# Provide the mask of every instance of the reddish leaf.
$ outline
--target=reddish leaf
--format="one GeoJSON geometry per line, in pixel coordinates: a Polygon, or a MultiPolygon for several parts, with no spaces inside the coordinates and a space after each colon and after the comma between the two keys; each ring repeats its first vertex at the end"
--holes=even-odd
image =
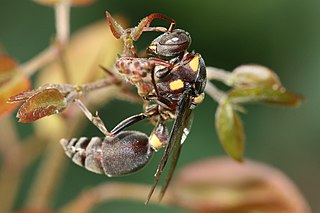
{"type": "Polygon", "coordinates": [[[18,108],[18,104],[8,104],[7,101],[11,96],[29,89],[31,84],[29,80],[22,71],[18,69],[18,65],[17,64],[11,57],[3,55],[0,55],[0,116],[11,112],[16,109],[17,106],[18,108]]]}
{"type": "Polygon", "coordinates": [[[64,97],[60,92],[59,90],[53,88],[50,88],[42,90],[29,98],[20,108],[18,112],[17,117],[19,118],[19,122],[31,122],[39,119],[59,112],[66,108],[67,104],[64,97]]]}
{"type": "MultiPolygon", "coordinates": [[[[88,5],[96,1],[97,0],[70,0],[70,1],[73,7],[74,6],[83,6],[88,5]]],[[[64,0],[33,0],[36,2],[43,5],[49,6],[53,6],[62,1],[66,1],[64,0]]]]}
{"type": "Polygon", "coordinates": [[[234,159],[238,161],[242,161],[244,148],[244,133],[242,123],[240,118],[233,108],[231,104],[227,101],[223,102],[225,103],[220,104],[217,110],[215,118],[215,122],[217,131],[220,141],[228,155],[234,159]]]}
{"type": "Polygon", "coordinates": [[[120,24],[118,24],[108,11],[106,11],[106,15],[108,24],[113,35],[118,39],[123,35],[125,31],[124,30],[120,24]]]}

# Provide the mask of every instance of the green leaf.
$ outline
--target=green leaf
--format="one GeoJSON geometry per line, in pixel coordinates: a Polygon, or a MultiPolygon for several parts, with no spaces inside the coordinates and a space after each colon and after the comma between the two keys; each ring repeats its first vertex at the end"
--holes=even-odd
{"type": "Polygon", "coordinates": [[[31,122],[50,115],[58,113],[67,107],[67,103],[64,98],[63,94],[61,94],[59,90],[52,88],[49,88],[42,90],[39,92],[30,97],[20,108],[18,112],[17,117],[19,118],[19,122],[31,122]]]}
{"type": "Polygon", "coordinates": [[[233,108],[231,103],[228,101],[224,101],[226,102],[221,103],[218,108],[216,113],[215,120],[216,127],[219,139],[225,150],[229,156],[238,161],[242,161],[243,157],[244,147],[244,135],[242,123],[240,118],[233,108]]]}
{"type": "Polygon", "coordinates": [[[280,105],[291,106],[297,106],[301,103],[302,99],[302,97],[295,94],[287,91],[284,87],[275,88],[265,87],[259,87],[255,88],[239,88],[231,90],[228,95],[229,100],[233,103],[241,103],[256,102],[260,102],[280,105]]]}

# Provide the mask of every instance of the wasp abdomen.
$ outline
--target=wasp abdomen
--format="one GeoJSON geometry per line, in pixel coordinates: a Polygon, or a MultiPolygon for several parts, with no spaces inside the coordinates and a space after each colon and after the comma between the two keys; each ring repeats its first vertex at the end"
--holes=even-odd
{"type": "Polygon", "coordinates": [[[82,137],[78,139],[74,138],[70,140],[62,139],[60,142],[62,145],[65,151],[66,155],[72,159],[72,161],[80,166],[84,167],[90,171],[101,174],[102,173],[104,173],[104,171],[101,164],[102,150],[102,145],[103,139],[101,138],[96,137],[90,138],[82,137]]]}
{"type": "Polygon", "coordinates": [[[153,152],[149,144],[147,135],[136,131],[124,131],[112,137],[108,136],[104,138],[95,137],[91,138],[82,137],[78,139],[74,138],[70,140],[63,139],[60,141],[67,155],[77,164],[95,173],[103,173],[109,176],[119,176],[134,172],[142,168],[149,160],[153,152]]]}

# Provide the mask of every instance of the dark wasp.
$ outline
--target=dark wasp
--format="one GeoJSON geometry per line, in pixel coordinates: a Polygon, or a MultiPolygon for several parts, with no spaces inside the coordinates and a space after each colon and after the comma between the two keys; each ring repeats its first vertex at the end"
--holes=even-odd
{"type": "Polygon", "coordinates": [[[91,121],[105,134],[105,138],[94,137],[90,138],[83,137],[69,140],[63,139],[61,141],[67,155],[76,163],[95,173],[103,173],[109,176],[118,176],[133,173],[146,165],[154,152],[164,147],[165,149],[155,175],[155,180],[146,201],[147,203],[152,195],[170,156],[171,162],[159,196],[162,198],[172,177],[181,150],[181,146],[189,133],[192,121],[192,110],[204,99],[204,89],[207,81],[205,64],[200,54],[187,51],[191,42],[190,34],[181,29],[175,29],[175,21],[167,16],[155,13],[143,18],[137,27],[124,29],[106,12],[108,23],[113,34],[118,39],[124,39],[124,50],[116,62],[116,67],[125,79],[137,87],[138,93],[145,101],[144,112],[125,119],[110,131],[108,131],[98,116],[88,116],[91,121]],[[133,44],[145,31],[154,31],[162,33],[150,43],[146,52],[146,57],[139,57],[133,44]],[[137,131],[128,131],[124,129],[144,119],[148,119],[156,125],[149,137],[145,134],[137,131]],[[163,19],[171,23],[169,28],[161,27],[150,27],[150,23],[155,19],[163,19]],[[168,120],[175,120],[169,134],[166,124],[168,120]]]}

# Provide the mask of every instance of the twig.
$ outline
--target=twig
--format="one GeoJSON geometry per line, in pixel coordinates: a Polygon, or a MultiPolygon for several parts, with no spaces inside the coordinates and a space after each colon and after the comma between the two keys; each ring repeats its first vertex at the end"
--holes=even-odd
{"type": "Polygon", "coordinates": [[[55,6],[56,29],[56,41],[49,47],[34,57],[29,61],[21,65],[21,69],[29,76],[31,76],[45,66],[57,58],[67,44],[69,39],[70,33],[70,23],[69,25],[70,19],[70,1],[60,1],[60,3],[55,6]]]}
{"type": "Polygon", "coordinates": [[[70,74],[65,56],[65,51],[69,41],[70,33],[70,10],[71,2],[68,0],[63,0],[56,4],[54,10],[55,8],[55,17],[56,37],[57,41],[59,44],[58,62],[59,62],[63,72],[65,82],[70,82],[71,79],[70,74]]]}
{"type": "MultiPolygon", "coordinates": [[[[57,142],[58,140],[56,135],[50,135],[46,156],[39,169],[33,185],[27,198],[26,202],[26,206],[33,209],[46,209],[51,199],[54,194],[55,186],[61,176],[64,165],[63,161],[65,159],[63,151],[57,142]]],[[[66,65],[64,58],[64,50],[69,40],[70,32],[70,1],[66,0],[67,1],[60,1],[55,6],[56,39],[55,44],[48,48],[49,52],[46,51],[26,64],[22,69],[30,75],[58,57],[58,55],[65,72],[66,80],[68,80],[66,65]]],[[[66,133],[69,130],[65,130],[66,133]]]]}
{"type": "Polygon", "coordinates": [[[223,91],[219,90],[214,84],[209,81],[208,80],[205,88],[205,92],[210,96],[217,102],[220,103],[225,99],[226,95],[223,91]]]}
{"type": "MultiPolygon", "coordinates": [[[[119,199],[124,200],[130,200],[139,201],[144,204],[147,195],[151,187],[147,185],[136,184],[118,183],[111,183],[103,184],[85,191],[78,197],[74,200],[70,202],[65,206],[61,208],[58,212],[61,213],[86,213],[90,211],[94,207],[98,204],[101,203],[119,199]]],[[[165,198],[161,201],[161,205],[171,204],[174,198],[172,194],[168,191],[165,198]]],[[[158,202],[152,199],[151,202],[158,202]]]]}
{"type": "Polygon", "coordinates": [[[69,40],[70,34],[70,7],[71,1],[65,0],[63,1],[58,1],[60,2],[56,5],[55,6],[55,19],[56,35],[58,40],[62,46],[66,46],[69,40]]]}
{"type": "Polygon", "coordinates": [[[19,186],[21,182],[21,179],[24,167],[23,154],[18,138],[16,129],[10,117],[2,119],[0,123],[0,135],[3,137],[0,137],[0,153],[2,157],[2,167],[0,173],[0,197],[1,205],[0,212],[6,213],[10,211],[14,203],[19,186]]]}
{"type": "Polygon", "coordinates": [[[51,62],[57,57],[59,52],[59,48],[57,47],[57,43],[54,43],[54,44],[43,51],[29,61],[21,65],[21,70],[27,74],[27,76],[31,76],[36,72],[46,65],[51,62]]]}
{"type": "Polygon", "coordinates": [[[80,86],[81,88],[81,92],[86,93],[92,92],[92,91],[100,89],[108,86],[120,84],[120,80],[113,78],[115,77],[109,77],[111,78],[107,78],[103,79],[88,83],[84,84],[80,86]]]}
{"type": "Polygon", "coordinates": [[[42,162],[39,169],[38,168],[38,173],[33,183],[31,190],[28,195],[26,201],[26,207],[32,209],[46,209],[49,205],[50,200],[54,195],[55,186],[63,172],[65,156],[63,151],[57,142],[58,139],[52,138],[47,147],[47,150],[45,158],[42,162]]]}
{"type": "Polygon", "coordinates": [[[208,66],[207,68],[206,66],[207,75],[207,79],[210,80],[216,80],[220,81],[229,86],[231,85],[232,81],[232,74],[229,72],[222,69],[217,68],[208,66]]]}
{"type": "Polygon", "coordinates": [[[31,135],[31,136],[25,139],[21,142],[22,146],[23,153],[24,159],[23,157],[24,161],[23,163],[25,167],[27,167],[39,157],[43,152],[46,147],[47,143],[46,138],[42,138],[36,135],[31,135]]]}

